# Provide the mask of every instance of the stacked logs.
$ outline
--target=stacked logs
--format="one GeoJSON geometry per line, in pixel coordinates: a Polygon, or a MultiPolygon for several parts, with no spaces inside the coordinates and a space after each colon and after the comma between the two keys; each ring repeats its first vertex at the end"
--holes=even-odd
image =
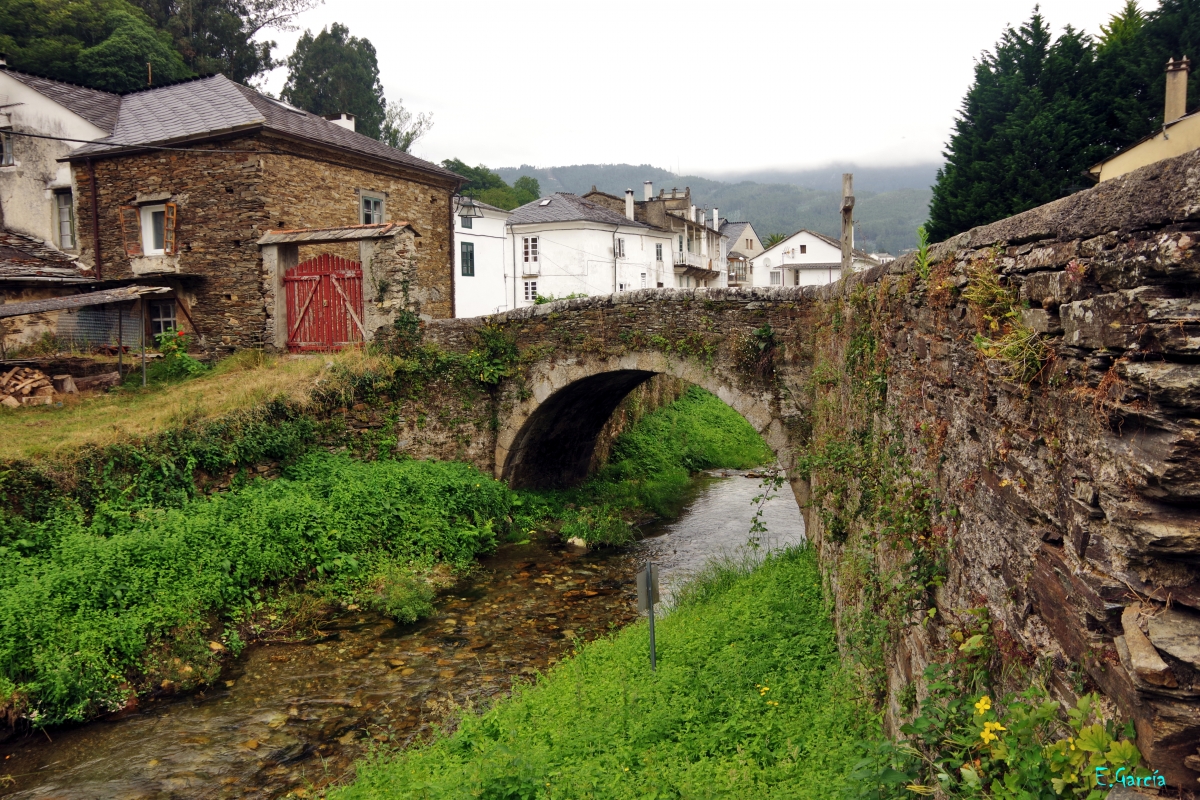
{"type": "Polygon", "coordinates": [[[68,374],[50,376],[35,368],[18,366],[0,373],[0,406],[12,408],[34,405],[52,405],[57,395],[74,394],[81,390],[109,388],[120,382],[120,375],[116,372],[76,380],[68,374]]]}

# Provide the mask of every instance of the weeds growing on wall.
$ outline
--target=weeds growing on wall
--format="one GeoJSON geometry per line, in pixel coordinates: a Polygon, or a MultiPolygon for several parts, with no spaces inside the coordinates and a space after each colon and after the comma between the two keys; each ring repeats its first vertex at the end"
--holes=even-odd
{"type": "Polygon", "coordinates": [[[1002,365],[1004,377],[1017,383],[1030,383],[1040,375],[1052,356],[1052,350],[1037,333],[1026,326],[1021,319],[1022,304],[1015,289],[1005,284],[997,269],[998,254],[993,251],[988,257],[979,259],[967,266],[968,283],[962,294],[975,316],[980,329],[975,338],[975,345],[984,357],[1002,365]]]}
{"type": "Polygon", "coordinates": [[[39,724],[82,719],[123,705],[130,696],[166,679],[184,687],[214,676],[215,651],[238,648],[244,640],[236,621],[254,616],[253,609],[293,582],[308,581],[310,593],[374,606],[407,621],[427,611],[431,593],[417,584],[417,576],[441,564],[462,569],[507,531],[513,497],[507,488],[467,465],[453,462],[381,461],[366,463],[315,453],[298,460],[280,480],[253,483],[229,494],[183,501],[174,508],[101,500],[88,516],[77,502],[60,501],[37,521],[8,516],[0,528],[0,709],[39,724]]]}
{"type": "Polygon", "coordinates": [[[573,798],[778,797],[823,799],[839,796],[856,753],[855,738],[876,733],[875,719],[858,701],[852,679],[840,667],[833,631],[824,607],[815,555],[811,550],[794,550],[771,556],[755,570],[744,564],[717,564],[680,593],[678,606],[656,625],[658,669],[650,672],[644,622],[584,645],[537,683],[523,687],[484,714],[465,714],[454,733],[400,753],[381,750],[358,767],[356,783],[329,796],[338,800],[365,798],[573,798]]]}

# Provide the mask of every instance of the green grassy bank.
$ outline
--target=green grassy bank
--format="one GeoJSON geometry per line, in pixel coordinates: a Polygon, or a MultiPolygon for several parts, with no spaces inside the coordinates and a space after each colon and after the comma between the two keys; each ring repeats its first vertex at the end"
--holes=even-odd
{"type": "Polygon", "coordinates": [[[234,429],[219,458],[246,464],[245,450],[275,449],[293,459],[278,481],[236,479],[235,490],[206,497],[193,494],[190,474],[174,471],[132,447],[126,456],[141,463],[138,481],[125,489],[102,480],[70,497],[39,493],[35,514],[0,513],[0,723],[44,725],[87,718],[125,706],[134,696],[153,690],[179,691],[214,681],[228,652],[237,653],[250,637],[294,635],[303,617],[329,601],[372,606],[401,620],[417,619],[430,611],[437,576],[465,568],[502,539],[555,528],[597,543],[626,541],[633,535],[628,520],[654,512],[685,484],[690,468],[749,466],[770,456],[748,423],[711,394],[694,389],[674,404],[648,415],[617,441],[613,463],[585,487],[565,492],[516,493],[464,463],[382,459],[365,462],[313,449],[315,424],[303,417],[275,425],[260,423],[234,429]]]}
{"type": "Polygon", "coordinates": [[[381,752],[360,766],[356,783],[329,796],[338,800],[374,798],[763,798],[826,798],[840,796],[859,751],[858,740],[879,733],[872,712],[857,701],[854,683],[840,666],[834,633],[824,604],[815,554],[810,550],[795,550],[771,557],[758,569],[716,567],[692,585],[675,610],[657,625],[659,670],[649,671],[646,624],[642,623],[585,646],[571,659],[484,714],[465,716],[454,734],[399,754],[381,752]]]}

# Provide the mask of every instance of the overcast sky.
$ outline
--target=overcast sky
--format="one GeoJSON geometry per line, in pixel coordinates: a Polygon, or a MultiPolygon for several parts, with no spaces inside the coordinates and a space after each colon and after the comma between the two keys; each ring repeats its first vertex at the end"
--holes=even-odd
{"type": "MultiPolygon", "coordinates": [[[[938,160],[980,52],[993,46],[1005,25],[1027,20],[1035,0],[841,0],[837,2],[741,0],[737,2],[630,0],[590,3],[534,0],[382,3],[377,0],[329,0],[298,18],[302,31],[340,22],[376,46],[385,96],[415,111],[433,112],[435,128],[413,148],[416,155],[437,161],[453,156],[492,167],[589,163],[647,163],[684,174],[716,175],[753,169],[809,167],[848,161],[864,165],[897,165],[938,160]]],[[[1125,0],[1040,0],[1041,10],[1057,33],[1068,24],[1095,34],[1125,0]]],[[[289,55],[300,32],[273,32],[281,56],[289,55]]],[[[286,68],[269,75],[266,88],[278,94],[286,79],[286,68]]]]}

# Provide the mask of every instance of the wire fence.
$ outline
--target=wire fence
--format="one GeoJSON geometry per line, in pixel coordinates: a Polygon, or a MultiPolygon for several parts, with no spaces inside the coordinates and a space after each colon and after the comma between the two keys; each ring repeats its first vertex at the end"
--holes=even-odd
{"type": "Polygon", "coordinates": [[[131,349],[139,347],[143,321],[132,303],[92,306],[61,311],[54,334],[61,345],[75,350],[87,352],[99,347],[115,347],[119,344],[131,349]]]}

